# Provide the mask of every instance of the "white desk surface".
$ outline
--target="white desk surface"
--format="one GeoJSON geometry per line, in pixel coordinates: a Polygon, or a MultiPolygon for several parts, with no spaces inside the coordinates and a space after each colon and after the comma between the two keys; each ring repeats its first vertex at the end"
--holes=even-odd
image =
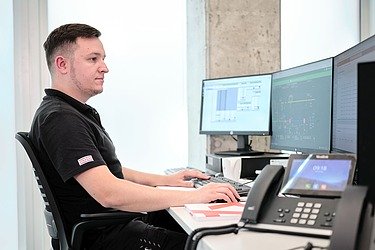
{"type": "MultiPolygon", "coordinates": [[[[267,250],[286,250],[299,247],[298,249],[303,249],[307,242],[311,242],[315,246],[327,247],[329,244],[329,240],[327,239],[307,237],[274,233],[269,233],[253,232],[245,230],[241,230],[238,234],[227,234],[216,236],[207,236],[202,238],[198,245],[198,249],[203,250],[238,250],[242,249],[267,250]]],[[[205,221],[198,221],[194,219],[184,207],[172,207],[167,210],[171,215],[182,227],[189,235],[195,228],[206,227],[213,227],[236,223],[239,221],[235,220],[205,221]]]]}

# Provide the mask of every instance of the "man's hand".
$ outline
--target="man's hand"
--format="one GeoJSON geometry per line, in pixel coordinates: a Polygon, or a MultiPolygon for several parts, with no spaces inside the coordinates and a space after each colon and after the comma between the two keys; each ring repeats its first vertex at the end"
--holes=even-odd
{"type": "Polygon", "coordinates": [[[208,184],[203,186],[199,188],[198,187],[197,193],[198,191],[200,199],[199,203],[203,203],[216,201],[218,200],[228,202],[235,202],[239,201],[240,197],[239,195],[233,186],[228,183],[210,183],[208,184]]]}
{"type": "MultiPolygon", "coordinates": [[[[237,202],[240,198],[240,196],[232,185],[228,183],[210,183],[195,190],[191,192],[191,197],[194,201],[194,203],[205,203],[220,200],[228,202],[237,202]]],[[[173,174],[167,176],[168,180],[168,185],[172,186],[189,187],[194,187],[193,179],[208,179],[211,177],[203,173],[198,170],[190,169],[186,169],[173,174]]]]}
{"type": "Polygon", "coordinates": [[[193,183],[192,179],[198,179],[196,178],[203,179],[208,179],[211,177],[207,175],[198,170],[190,169],[186,169],[170,175],[167,177],[171,180],[169,180],[169,185],[172,186],[189,187],[193,187],[193,183]]]}

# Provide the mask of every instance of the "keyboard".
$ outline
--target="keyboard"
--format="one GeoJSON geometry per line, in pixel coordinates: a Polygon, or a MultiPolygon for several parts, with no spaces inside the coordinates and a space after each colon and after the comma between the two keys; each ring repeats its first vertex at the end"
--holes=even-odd
{"type": "MultiPolygon", "coordinates": [[[[211,178],[207,180],[194,178],[192,181],[194,182],[194,188],[198,188],[212,182],[217,183],[228,183],[232,185],[236,190],[241,197],[247,197],[248,194],[251,188],[252,187],[247,186],[247,185],[237,181],[232,180],[223,176],[212,176],[211,174],[211,178]]],[[[171,168],[164,170],[165,174],[172,174],[179,171],[184,170],[187,168],[179,167],[181,168],[171,168]]],[[[190,168],[193,169],[195,168],[190,168]]]]}
{"type": "Polygon", "coordinates": [[[187,168],[182,167],[179,167],[175,168],[169,168],[165,170],[164,171],[165,174],[168,175],[175,173],[179,171],[185,170],[188,169],[193,169],[195,168],[191,168],[187,167],[187,168]]]}
{"type": "Polygon", "coordinates": [[[237,181],[232,180],[228,178],[221,176],[211,176],[211,178],[206,180],[202,179],[195,179],[193,180],[194,184],[194,187],[198,188],[199,187],[203,186],[209,183],[228,183],[232,185],[236,190],[241,197],[247,196],[251,188],[245,184],[243,184],[237,181]]]}

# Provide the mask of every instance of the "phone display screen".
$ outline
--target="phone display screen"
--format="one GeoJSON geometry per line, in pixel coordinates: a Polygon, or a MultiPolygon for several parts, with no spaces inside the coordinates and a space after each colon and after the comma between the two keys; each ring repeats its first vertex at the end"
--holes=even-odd
{"type": "Polygon", "coordinates": [[[330,154],[312,154],[308,155],[291,155],[289,159],[281,192],[283,194],[306,196],[314,196],[318,197],[323,196],[341,196],[342,191],[344,191],[347,185],[352,183],[353,179],[356,159],[353,155],[330,154]]]}

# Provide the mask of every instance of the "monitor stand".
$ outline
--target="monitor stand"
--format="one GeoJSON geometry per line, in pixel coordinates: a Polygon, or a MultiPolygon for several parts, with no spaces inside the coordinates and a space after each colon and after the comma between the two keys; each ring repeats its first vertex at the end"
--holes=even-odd
{"type": "Polygon", "coordinates": [[[263,155],[264,153],[265,152],[255,151],[252,150],[250,145],[249,144],[248,135],[237,135],[237,149],[232,151],[223,151],[215,152],[216,155],[227,156],[248,156],[263,155]]]}

